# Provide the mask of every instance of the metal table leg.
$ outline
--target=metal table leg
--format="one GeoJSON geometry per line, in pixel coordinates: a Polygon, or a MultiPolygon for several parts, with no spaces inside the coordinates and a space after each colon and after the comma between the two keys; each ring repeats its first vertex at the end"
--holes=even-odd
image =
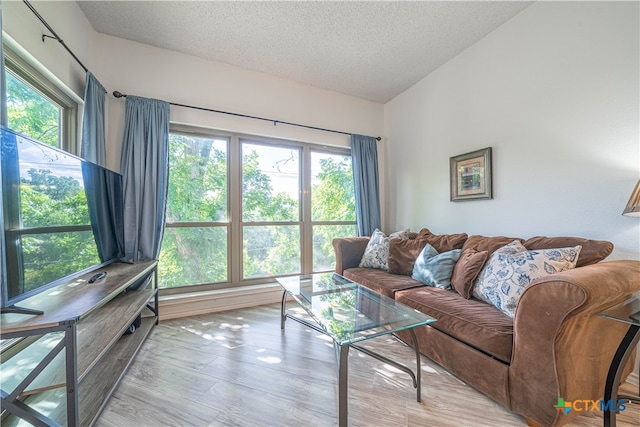
{"type": "Polygon", "coordinates": [[[349,345],[344,345],[340,346],[339,363],[339,374],[338,383],[339,387],[338,400],[338,409],[339,427],[348,427],[348,361],[349,345]]]}
{"type": "Polygon", "coordinates": [[[421,402],[421,376],[420,357],[420,353],[418,345],[418,341],[413,328],[412,327],[409,331],[412,338],[413,344],[416,354],[416,374],[417,402],[421,402]]]}
{"type": "Polygon", "coordinates": [[[607,403],[613,400],[618,401],[618,390],[623,370],[624,370],[626,363],[640,340],[640,326],[635,325],[631,325],[619,346],[614,356],[607,376],[604,393],[604,401],[606,405],[603,412],[605,427],[616,427],[616,410],[612,411],[607,403]]]}
{"type": "Polygon", "coordinates": [[[286,301],[287,291],[285,290],[282,297],[281,304],[281,329],[284,329],[286,318],[286,301]]]}

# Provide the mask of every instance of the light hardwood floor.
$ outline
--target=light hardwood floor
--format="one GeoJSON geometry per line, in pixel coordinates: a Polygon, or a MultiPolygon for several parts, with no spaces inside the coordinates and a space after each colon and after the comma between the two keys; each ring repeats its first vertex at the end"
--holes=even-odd
{"type": "MultiPolygon", "coordinates": [[[[265,306],[162,322],[153,330],[97,422],[97,427],[156,426],[333,426],[337,424],[337,380],[332,343],[322,335],[288,319],[284,332],[280,331],[279,306],[265,306]]],[[[416,402],[414,390],[408,375],[352,349],[349,362],[349,426],[434,426],[438,427],[481,426],[525,426],[524,420],[493,402],[426,358],[422,356],[422,403],[416,402]]],[[[364,345],[409,366],[415,366],[415,352],[393,338],[383,337],[369,341],[364,345]]],[[[640,426],[640,406],[629,405],[618,417],[618,427],[640,426]]],[[[602,426],[601,412],[581,414],[570,426],[575,427],[602,426]]],[[[631,390],[631,384],[625,384],[625,392],[631,390]]]]}

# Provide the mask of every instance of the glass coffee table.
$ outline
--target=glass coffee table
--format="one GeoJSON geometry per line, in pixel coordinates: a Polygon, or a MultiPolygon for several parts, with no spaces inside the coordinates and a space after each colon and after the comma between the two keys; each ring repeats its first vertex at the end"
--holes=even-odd
{"type": "Polygon", "coordinates": [[[327,335],[333,340],[338,374],[338,410],[339,426],[347,426],[348,418],[348,350],[352,348],[393,366],[410,375],[417,390],[417,402],[421,401],[420,355],[417,341],[413,328],[434,323],[435,319],[365,287],[334,273],[322,273],[310,275],[278,278],[277,280],[284,289],[281,305],[281,329],[284,329],[286,318],[294,320],[312,329],[327,335]],[[409,368],[370,350],[357,345],[359,342],[405,330],[409,331],[416,354],[416,374],[409,368]],[[311,321],[287,313],[286,304],[288,294],[309,315],[311,321]]]}

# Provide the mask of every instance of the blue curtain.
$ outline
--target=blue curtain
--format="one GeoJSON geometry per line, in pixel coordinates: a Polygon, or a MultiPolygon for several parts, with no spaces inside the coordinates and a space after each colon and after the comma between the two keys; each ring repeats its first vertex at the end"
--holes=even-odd
{"type": "Polygon", "coordinates": [[[107,173],[107,170],[90,162],[82,162],[82,171],[85,193],[87,199],[90,219],[99,257],[102,262],[117,259],[124,258],[124,236],[117,230],[123,230],[123,201],[122,182],[117,174],[107,173]]]}
{"type": "Polygon", "coordinates": [[[87,71],[85,88],[83,126],[82,136],[81,157],[104,167],[106,154],[105,145],[105,98],[106,90],[90,71],[87,71]]]}
{"type": "Polygon", "coordinates": [[[5,67],[3,50],[2,37],[2,0],[0,0],[0,102],[0,125],[8,126],[7,109],[6,81],[5,72],[5,67]]]}
{"type": "Polygon", "coordinates": [[[351,135],[351,142],[353,173],[355,190],[356,206],[356,216],[358,232],[358,236],[370,236],[376,228],[381,228],[381,219],[379,195],[379,179],[378,166],[377,143],[376,139],[372,137],[360,135],[351,135]]]}
{"type": "Polygon", "coordinates": [[[126,99],[125,116],[125,124],[122,149],[121,172],[123,176],[124,200],[125,259],[131,262],[158,259],[164,230],[168,177],[168,147],[170,106],[167,102],[128,95],[126,99]]]}

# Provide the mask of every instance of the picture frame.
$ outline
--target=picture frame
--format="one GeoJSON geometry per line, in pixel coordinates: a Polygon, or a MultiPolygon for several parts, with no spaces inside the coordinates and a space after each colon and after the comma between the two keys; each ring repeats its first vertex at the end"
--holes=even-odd
{"type": "Polygon", "coordinates": [[[492,188],[492,148],[488,147],[479,150],[451,157],[450,158],[450,200],[453,202],[470,200],[489,199],[493,199],[492,188]]]}

